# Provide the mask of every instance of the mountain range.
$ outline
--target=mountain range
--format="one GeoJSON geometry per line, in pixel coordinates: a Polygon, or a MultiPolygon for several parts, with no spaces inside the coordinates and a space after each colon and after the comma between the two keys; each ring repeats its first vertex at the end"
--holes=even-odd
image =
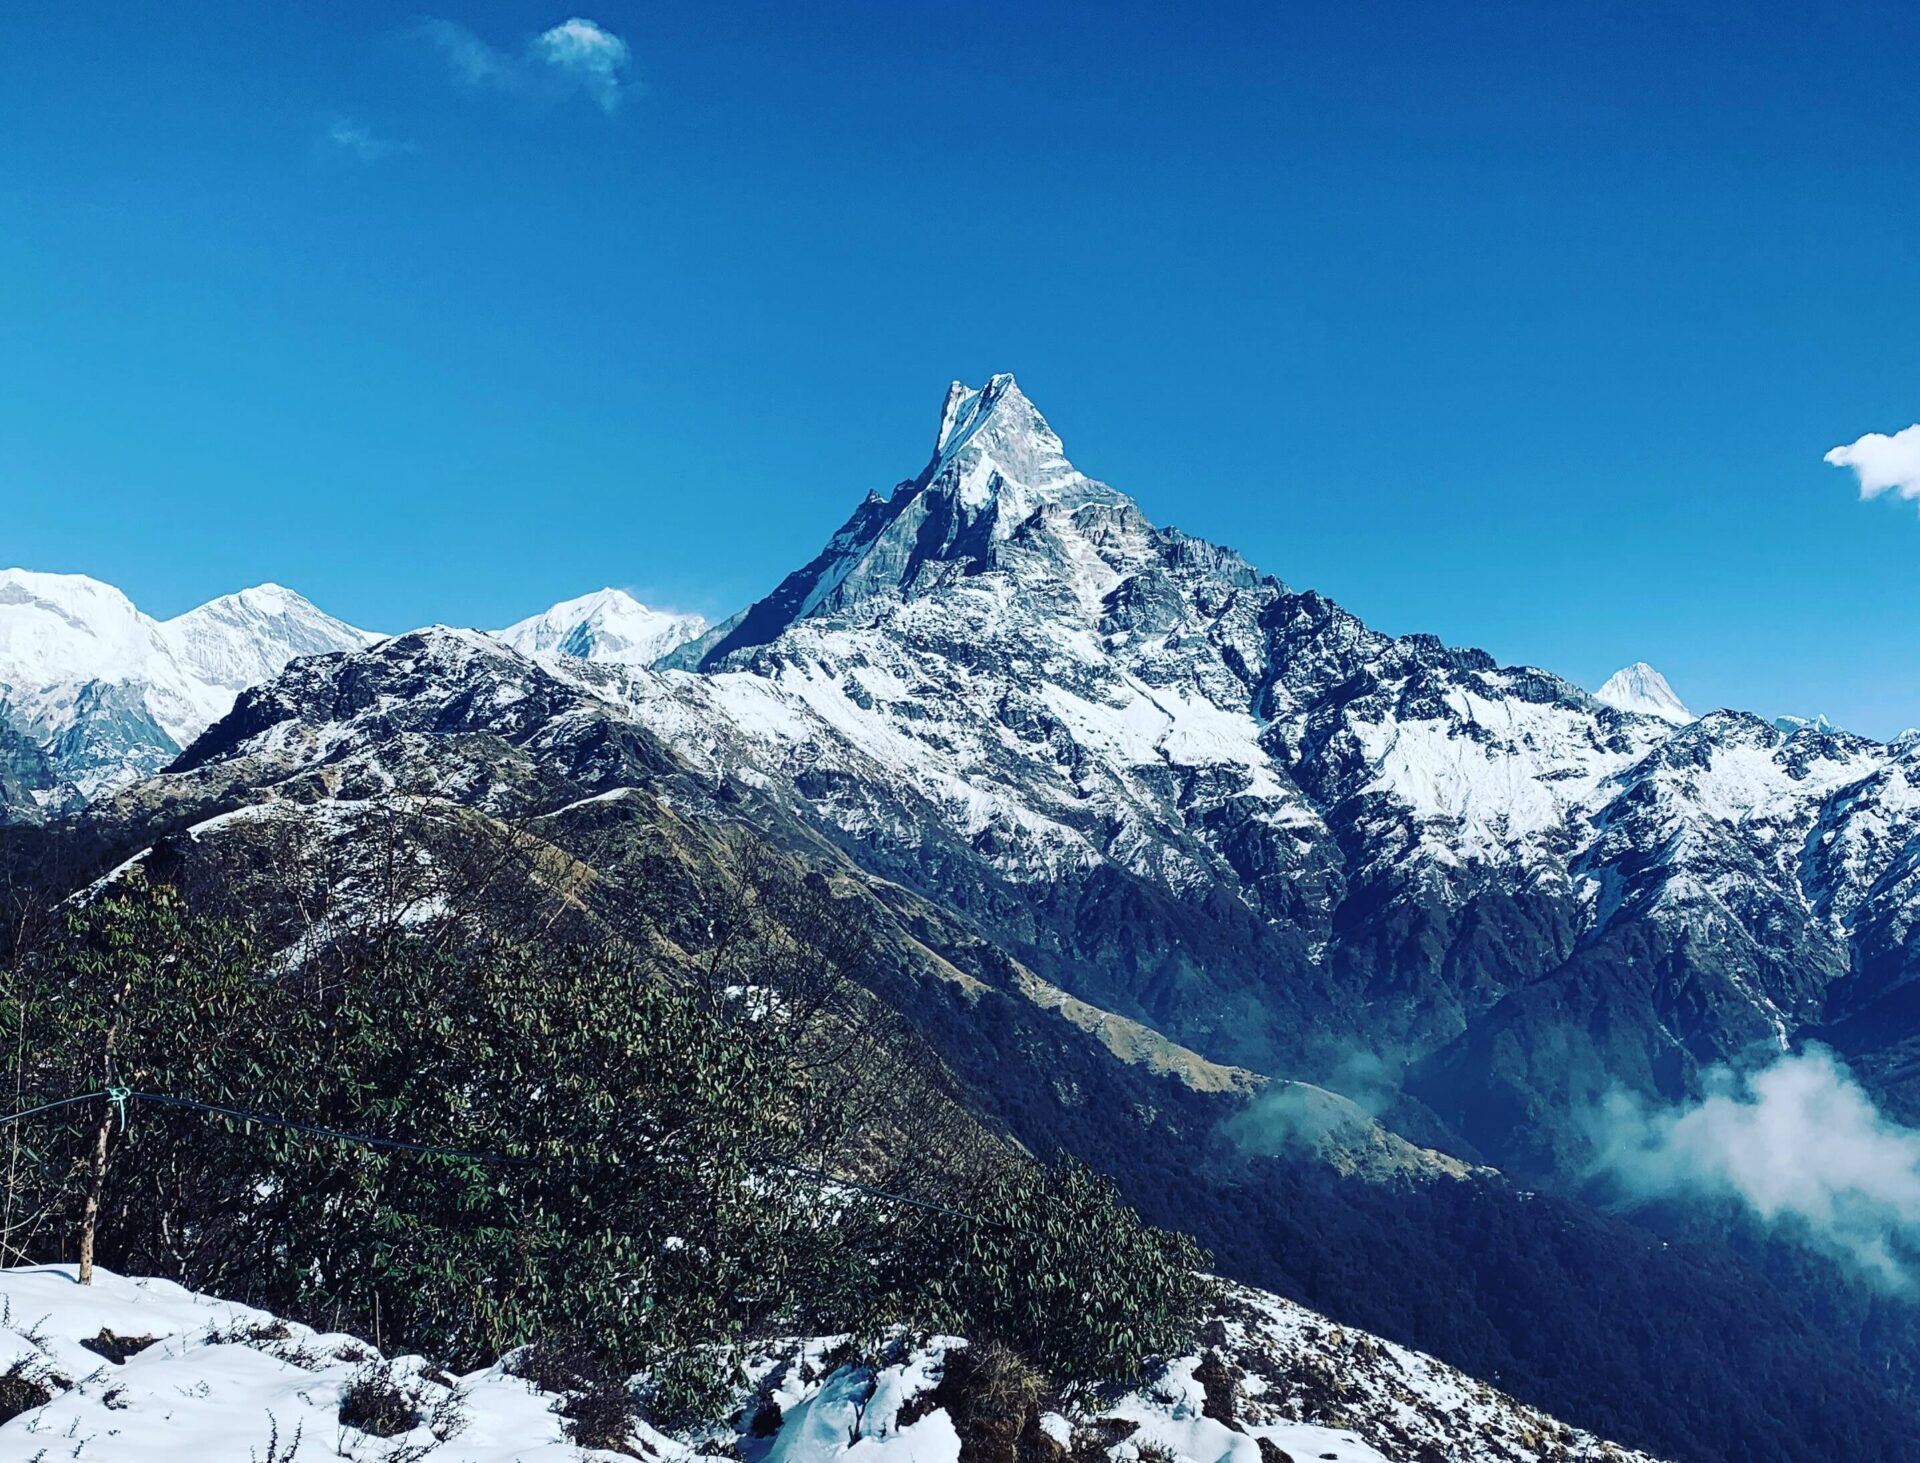
{"type": "MultiPolygon", "coordinates": [[[[1580,1233],[1628,1301],[1683,1294],[1715,1315],[1749,1307],[1761,1371],[1875,1417],[1920,1366],[1918,1347],[1857,1396],[1814,1364],[1794,1278],[1741,1270],[1752,1254],[1678,1250],[1592,1206],[1593,1114],[1620,1093],[1663,1104],[1698,1096],[1716,1068],[1819,1038],[1846,1054],[1890,1114],[1920,1117],[1911,927],[1920,916],[1920,735],[1885,742],[1729,709],[1694,716],[1651,666],[1630,665],[1596,691],[1426,635],[1386,636],[1327,598],[1260,572],[1232,550],[1150,521],[1134,499],[1083,474],[1011,375],[948,390],[930,458],[917,474],[865,499],[818,553],[753,604],[714,626],[603,589],[496,632],[430,627],[382,639],[267,585],[155,622],[110,587],[76,576],[0,573],[0,805],[14,820],[87,825],[126,856],[217,841],[246,807],[340,808],[395,794],[446,801],[566,841],[590,828],[667,849],[692,825],[740,827],[863,891],[898,957],[875,989],[927,1034],[984,1113],[1029,1146],[1063,1145],[1105,1163],[1152,1216],[1197,1230],[1247,1278],[1330,1306],[1329,1276],[1353,1251],[1319,1234],[1316,1266],[1247,1239],[1247,1218],[1284,1229],[1274,1195],[1364,1235],[1406,1287],[1439,1283],[1385,1257],[1389,1233],[1457,1240],[1463,1208],[1513,1235],[1515,1270],[1586,1284],[1545,1233],[1580,1233]],[[1151,1195],[1154,1181],[1192,1161],[1209,1172],[1180,1196],[1151,1195]],[[1304,1113],[1315,1178],[1273,1166],[1298,1149],[1304,1113]]],[[[1508,1356],[1539,1312],[1478,1297],[1474,1329],[1383,1297],[1356,1320],[1467,1365],[1501,1365],[1506,1383],[1582,1423],[1690,1457],[1782,1456],[1719,1446],[1704,1422],[1620,1426],[1637,1373],[1508,1356]]],[[[1852,1346],[1880,1334],[1846,1311],[1852,1346]]]]}

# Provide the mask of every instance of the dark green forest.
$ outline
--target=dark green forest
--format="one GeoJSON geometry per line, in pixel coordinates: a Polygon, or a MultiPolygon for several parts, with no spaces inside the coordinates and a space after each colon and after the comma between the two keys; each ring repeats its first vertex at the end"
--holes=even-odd
{"type": "Polygon", "coordinates": [[[937,1329],[1003,1342],[1058,1380],[1124,1376],[1189,1338],[1206,1293],[1193,1243],[1140,1222],[1109,1181],[1067,1157],[1043,1165],[993,1139],[943,1091],[939,1066],[877,1013],[839,964],[863,958],[863,935],[821,890],[750,869],[704,961],[668,960],[655,943],[603,928],[594,940],[502,935],[464,908],[422,916],[381,898],[346,900],[315,922],[256,914],[215,881],[185,888],[142,866],[55,910],[15,908],[0,1000],[0,1037],[13,1111],[104,1088],[135,1095],[71,1105],[7,1129],[4,1237],[9,1263],[73,1260],[84,1248],[111,1270],[153,1275],[471,1368],[527,1342],[584,1347],[610,1367],[651,1374],[650,1410],[665,1421],[703,1417],[729,1396],[745,1346],[775,1334],[937,1329]],[[459,1153],[401,1151],[142,1099],[149,1092],[459,1153]]]}

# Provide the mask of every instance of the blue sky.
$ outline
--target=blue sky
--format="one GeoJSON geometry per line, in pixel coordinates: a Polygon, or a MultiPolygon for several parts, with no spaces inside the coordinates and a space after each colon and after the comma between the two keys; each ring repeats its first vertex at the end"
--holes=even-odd
{"type": "MultiPolygon", "coordinates": [[[[1325,590],[1387,631],[1428,630],[1594,684],[1625,660],[1654,661],[1692,704],[1825,713],[1879,735],[1920,721],[1920,515],[1898,486],[1867,502],[1828,450],[1920,421],[1920,23],[1911,5],[1214,5],[923,3],[469,5],[29,4],[0,20],[0,561],[99,575],[158,615],[271,578],[366,626],[503,622],[609,582],[670,606],[726,613],[811,555],[861,496],[921,467],[947,379],[1013,369],[1085,469],[1134,494],[1152,518],[1231,544],[1289,583],[1325,590]]],[[[1899,481],[1920,433],[1868,463],[1899,481]]]]}

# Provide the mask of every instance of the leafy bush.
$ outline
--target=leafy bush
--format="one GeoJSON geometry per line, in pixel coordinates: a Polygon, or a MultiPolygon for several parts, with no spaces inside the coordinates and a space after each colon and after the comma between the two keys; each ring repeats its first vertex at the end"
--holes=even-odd
{"type": "MultiPolygon", "coordinates": [[[[113,1149],[114,1174],[101,1216],[102,1260],[135,1273],[168,1273],[205,1288],[476,1363],[548,1330],[582,1331],[606,1352],[639,1356],[726,1341],[781,1310],[788,1274],[811,1263],[801,1181],[768,1174],[767,1161],[795,1145],[804,1077],[767,1032],[718,1019],[695,994],[673,988],[628,951],[502,945],[457,951],[391,938],[273,978],[237,929],[191,917],[168,890],[135,885],[85,908],[48,965],[16,979],[7,1010],[23,1026],[24,1092],[53,1096],[105,1085],[102,1053],[111,1032],[116,1076],[126,1086],[502,1156],[503,1164],[393,1152],[138,1103],[113,1149]]],[[[85,1151],[100,1112],[41,1127],[44,1233],[56,1237],[78,1223],[70,1156],[85,1151]]]]}
{"type": "Polygon", "coordinates": [[[1113,1182],[1069,1157],[1049,1167],[1031,1163],[1012,1163],[995,1170],[969,1201],[980,1222],[955,1224],[933,1251],[915,1255],[925,1292],[942,1307],[941,1322],[972,1336],[1003,1340],[1063,1381],[1126,1377],[1138,1372],[1149,1358],[1174,1351],[1190,1340],[1209,1289],[1199,1273],[1207,1258],[1188,1238],[1147,1225],[1120,1202],[1113,1182]]]}

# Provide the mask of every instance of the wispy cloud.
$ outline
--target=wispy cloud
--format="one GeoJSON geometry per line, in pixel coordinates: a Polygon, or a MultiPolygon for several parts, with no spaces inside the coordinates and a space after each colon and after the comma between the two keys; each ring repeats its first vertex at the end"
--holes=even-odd
{"type": "Polygon", "coordinates": [[[1871,499],[1893,490],[1903,499],[1920,498],[1920,422],[1892,434],[1869,433],[1848,444],[1834,448],[1825,455],[1824,461],[1836,467],[1849,468],[1855,471],[1862,499],[1871,499]]]}
{"type": "Polygon", "coordinates": [[[1758,1218],[1843,1259],[1892,1289],[1911,1289],[1920,1248],[1920,1133],[1888,1119],[1830,1051],[1814,1047],[1745,1076],[1721,1067],[1709,1074],[1705,1096],[1697,1103],[1652,1109],[1635,1098],[1616,1092],[1593,1121],[1600,1170],[1638,1198],[1734,1198],[1758,1218]]]}
{"type": "Polygon", "coordinates": [[[342,117],[335,120],[325,132],[325,141],[331,148],[370,163],[413,150],[413,143],[381,138],[364,124],[350,117],[342,117]]]}
{"type": "Polygon", "coordinates": [[[624,40],[588,18],[573,17],[531,38],[518,53],[495,47],[467,28],[447,19],[428,19],[419,30],[442,53],[454,78],[465,85],[552,98],[582,95],[611,115],[633,85],[627,77],[632,52],[624,40]]]}

